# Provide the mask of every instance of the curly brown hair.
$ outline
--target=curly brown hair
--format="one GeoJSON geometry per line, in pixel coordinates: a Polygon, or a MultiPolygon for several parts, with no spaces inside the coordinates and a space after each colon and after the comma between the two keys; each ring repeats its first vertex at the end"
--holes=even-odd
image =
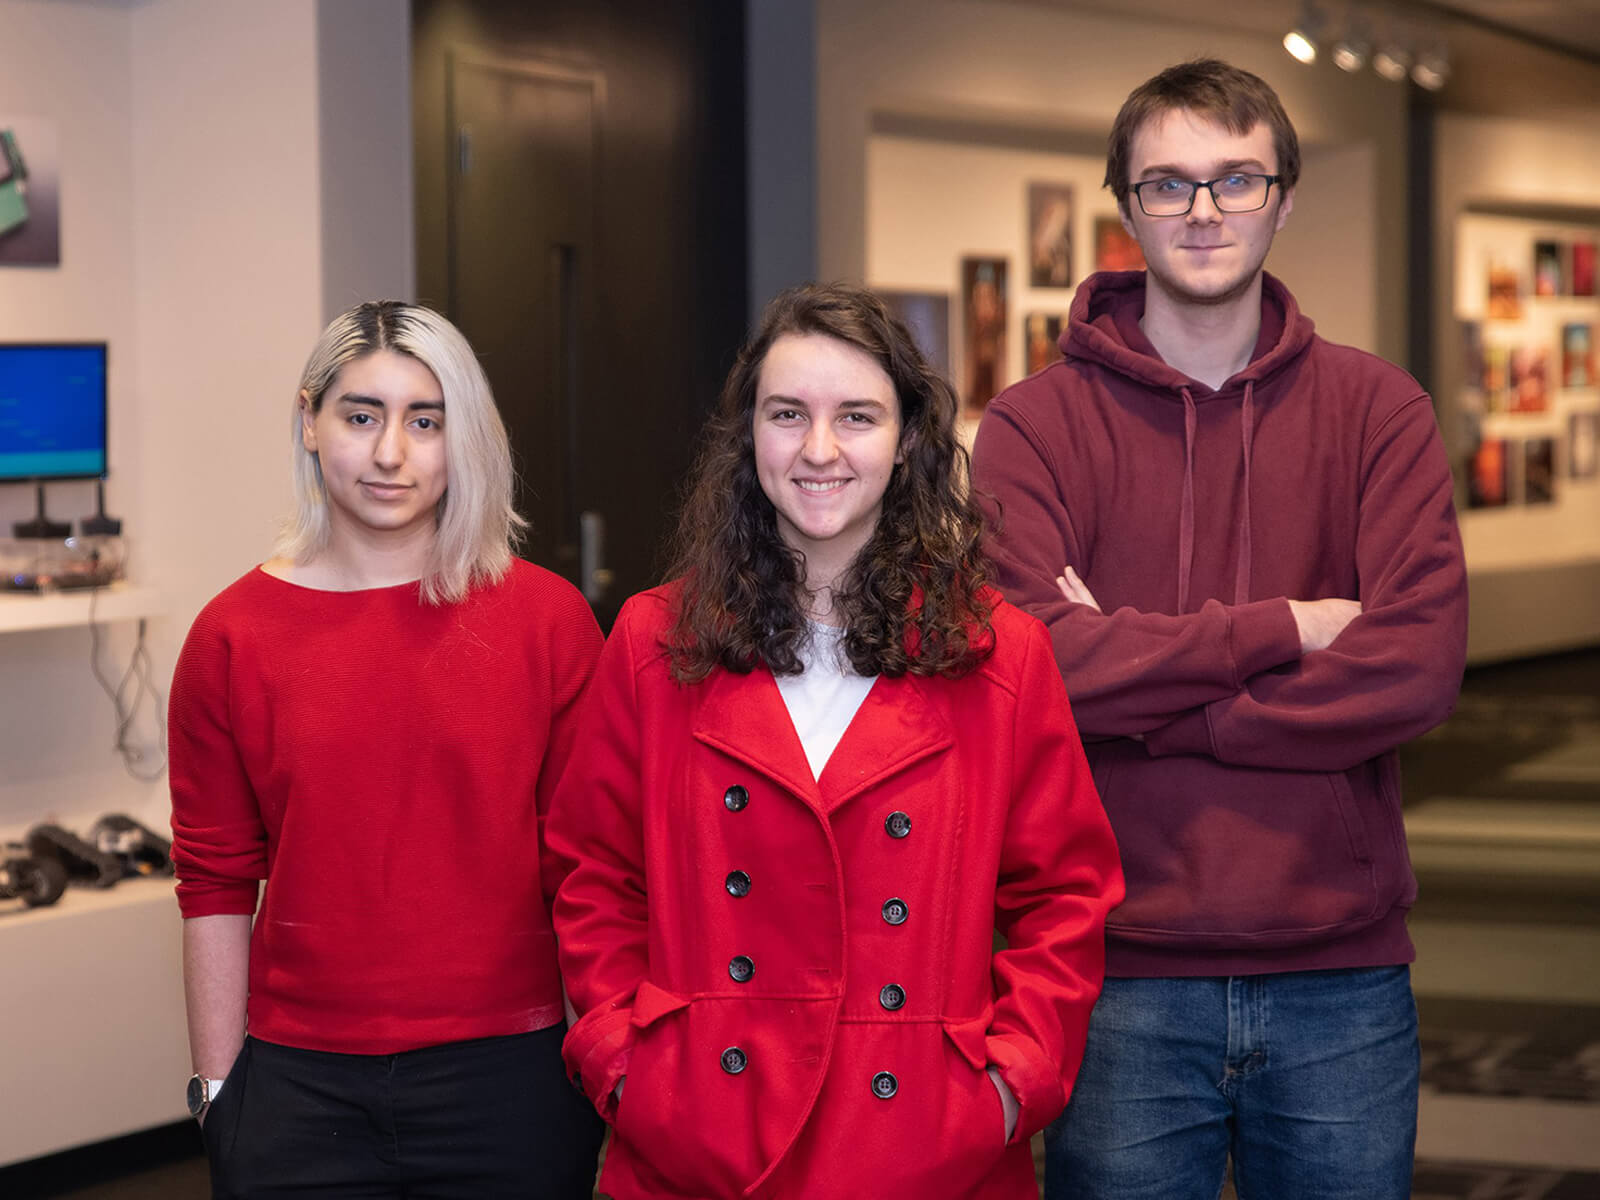
{"type": "Polygon", "coordinates": [[[680,579],[675,622],[666,639],[675,679],[700,682],[717,667],[744,674],[763,662],[776,674],[798,674],[804,669],[797,652],[807,639],[803,557],[780,537],[775,508],[757,481],[753,424],[761,369],[770,346],[786,334],[831,336],[868,354],[889,375],[900,407],[902,460],[892,472],[876,528],[833,590],[832,604],[846,631],[842,644],[853,669],[861,675],[960,676],[992,654],[992,600],[980,546],[984,519],[967,489],[969,457],[955,435],[957,399],[951,384],[924,358],[908,330],[873,292],[855,286],[809,284],[784,291],[774,298],[735,362],[704,432],[673,545],[671,577],[680,579]]]}

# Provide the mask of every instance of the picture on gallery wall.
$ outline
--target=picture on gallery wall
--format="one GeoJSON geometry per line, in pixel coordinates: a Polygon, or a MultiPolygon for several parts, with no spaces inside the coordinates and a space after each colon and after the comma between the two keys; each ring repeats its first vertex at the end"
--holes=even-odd
{"type": "Polygon", "coordinates": [[[59,158],[55,122],[36,118],[0,116],[0,266],[58,266],[60,261],[59,212],[59,158]]]}
{"type": "Polygon", "coordinates": [[[1570,478],[1576,480],[1593,480],[1600,476],[1600,411],[1573,412],[1569,416],[1568,458],[1568,473],[1570,478]]]}
{"type": "Polygon", "coordinates": [[[893,313],[906,325],[921,352],[940,373],[948,376],[950,368],[950,296],[945,293],[898,291],[874,289],[893,313]]]}
{"type": "Polygon", "coordinates": [[[1097,216],[1094,222],[1095,270],[1100,271],[1143,270],[1146,264],[1141,249],[1116,216],[1097,216]]]}
{"type": "Polygon", "coordinates": [[[1593,341],[1593,326],[1587,323],[1565,323],[1562,328],[1562,386],[1566,388],[1582,388],[1596,386],[1595,360],[1593,341]]]}
{"type": "Polygon", "coordinates": [[[1029,284],[1037,288],[1066,288],[1072,285],[1072,243],[1073,187],[1067,184],[1032,182],[1027,184],[1027,225],[1029,232],[1029,284]]]}
{"type": "Polygon", "coordinates": [[[1024,374],[1032,374],[1043,369],[1062,357],[1059,340],[1067,322],[1066,314],[1056,313],[1033,312],[1026,315],[1023,322],[1024,334],[1024,374]]]}
{"type": "Polygon", "coordinates": [[[1505,507],[1509,499],[1509,461],[1507,440],[1500,438],[1481,438],[1467,461],[1467,504],[1469,508],[1505,507]]]}
{"type": "Polygon", "coordinates": [[[1511,404],[1510,411],[1520,413],[1534,413],[1547,411],[1548,349],[1544,346],[1521,345],[1511,348],[1509,356],[1511,404]]]}
{"type": "Polygon", "coordinates": [[[1498,263],[1490,265],[1487,275],[1487,317],[1497,320],[1517,320],[1522,316],[1521,293],[1521,282],[1517,271],[1513,268],[1498,263]]]}
{"type": "Polygon", "coordinates": [[[1523,502],[1530,505],[1552,503],[1555,498],[1555,438],[1527,438],[1523,443],[1523,502]]]}
{"type": "Polygon", "coordinates": [[[1561,295],[1566,291],[1563,278],[1561,244],[1553,241],[1537,241],[1534,246],[1534,295],[1549,296],[1561,295]]]}
{"type": "Polygon", "coordinates": [[[964,409],[969,416],[979,414],[1006,383],[1008,300],[1008,264],[1005,258],[965,257],[961,261],[962,320],[964,360],[962,395],[964,409]]]}
{"type": "Polygon", "coordinates": [[[1578,241],[1572,245],[1572,292],[1574,296],[1588,297],[1596,295],[1595,272],[1596,241],[1578,241]]]}

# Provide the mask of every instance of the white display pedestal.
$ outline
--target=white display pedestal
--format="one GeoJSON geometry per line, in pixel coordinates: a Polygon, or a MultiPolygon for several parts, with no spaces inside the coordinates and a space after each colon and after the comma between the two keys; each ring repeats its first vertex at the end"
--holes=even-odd
{"type": "Polygon", "coordinates": [[[55,906],[26,910],[17,902],[0,902],[0,959],[6,967],[0,993],[0,1030],[5,1031],[0,1076],[10,1101],[0,1126],[0,1166],[184,1119],[183,1085],[190,1070],[181,971],[181,927],[172,878],[127,880],[105,890],[72,886],[55,906]]]}

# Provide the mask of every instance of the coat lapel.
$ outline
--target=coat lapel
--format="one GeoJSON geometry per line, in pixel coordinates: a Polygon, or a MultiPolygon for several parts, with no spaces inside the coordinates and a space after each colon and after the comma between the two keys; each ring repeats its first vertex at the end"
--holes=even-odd
{"type": "Polygon", "coordinates": [[[770,670],[763,663],[746,675],[717,669],[706,683],[704,696],[693,722],[693,736],[761,773],[813,806],[820,808],[818,790],[793,723],[770,670]]]}
{"type": "Polygon", "coordinates": [[[945,714],[929,700],[921,681],[909,675],[896,678],[878,677],[824,768],[819,784],[823,811],[831,812],[866,789],[953,745],[954,733],[945,714]]]}

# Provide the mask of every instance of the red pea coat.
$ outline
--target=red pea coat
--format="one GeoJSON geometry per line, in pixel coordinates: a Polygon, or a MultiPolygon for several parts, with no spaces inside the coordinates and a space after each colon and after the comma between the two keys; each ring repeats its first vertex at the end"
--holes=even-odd
{"type": "Polygon", "coordinates": [[[569,1069],[615,1130],[600,1186],[620,1200],[648,1197],[1036,1197],[1028,1138],[1061,1112],[1081,1059],[1089,1014],[1103,981],[1103,920],[1124,893],[1115,844],[1088,771],[1044,627],[1002,602],[994,612],[995,654],[966,678],[878,678],[818,779],[814,778],[770,671],[715,672],[700,685],[675,684],[660,640],[670,620],[670,587],[630,600],[603,652],[571,760],[551,810],[547,843],[569,870],[554,909],[564,980],[579,1017],[564,1043],[569,1069]],[[1010,1142],[987,1066],[996,1065],[1022,1109],[1010,1142]]]}

